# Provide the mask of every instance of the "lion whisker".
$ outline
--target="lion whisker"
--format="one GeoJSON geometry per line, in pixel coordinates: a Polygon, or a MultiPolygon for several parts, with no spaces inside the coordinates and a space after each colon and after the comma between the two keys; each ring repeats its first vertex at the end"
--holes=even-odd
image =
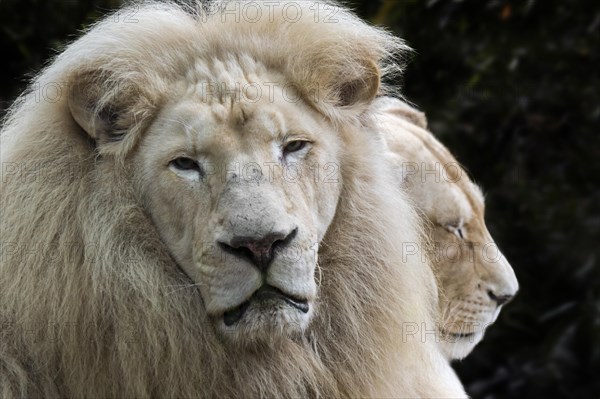
{"type": "Polygon", "coordinates": [[[168,292],[166,293],[169,295],[170,295],[178,291],[179,291],[190,288],[198,287],[201,285],[197,283],[192,283],[192,284],[172,285],[166,286],[169,287],[179,287],[175,289],[168,292]]]}

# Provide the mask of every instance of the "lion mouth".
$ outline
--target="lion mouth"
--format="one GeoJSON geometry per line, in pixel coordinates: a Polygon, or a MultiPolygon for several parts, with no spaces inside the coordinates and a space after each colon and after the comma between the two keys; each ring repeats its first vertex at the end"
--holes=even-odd
{"type": "Polygon", "coordinates": [[[272,300],[283,300],[285,303],[306,314],[309,310],[309,305],[307,300],[297,298],[293,296],[283,293],[281,290],[269,285],[265,284],[258,289],[249,299],[237,307],[224,313],[223,315],[223,319],[226,326],[231,326],[240,320],[244,315],[252,302],[262,302],[272,300]]]}
{"type": "Polygon", "coordinates": [[[470,338],[476,335],[476,332],[461,333],[457,333],[449,332],[444,330],[440,330],[441,333],[446,336],[458,339],[470,338]]]}

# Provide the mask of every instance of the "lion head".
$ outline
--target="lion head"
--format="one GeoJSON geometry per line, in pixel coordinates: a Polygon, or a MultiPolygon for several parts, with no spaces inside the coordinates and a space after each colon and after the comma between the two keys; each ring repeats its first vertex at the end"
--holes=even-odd
{"type": "MultiPolygon", "coordinates": [[[[338,133],[320,117],[318,112],[305,103],[287,101],[285,95],[299,98],[293,87],[284,88],[288,81],[247,56],[227,55],[225,60],[214,60],[194,76],[197,81],[187,82],[191,87],[167,101],[139,141],[139,149],[131,158],[132,164],[142,166],[133,170],[132,181],[163,241],[176,262],[197,286],[209,318],[222,336],[241,344],[267,339],[271,341],[284,332],[300,334],[306,330],[315,310],[317,295],[315,276],[319,246],[333,218],[341,190],[339,171],[333,171],[325,184],[314,176],[321,169],[341,164],[341,139],[338,133]],[[260,96],[254,102],[239,97],[234,86],[206,94],[202,82],[215,82],[219,79],[248,87],[268,82],[273,85],[272,96],[260,96]]],[[[87,132],[94,132],[87,114],[76,116],[87,132]]],[[[359,96],[354,101],[364,101],[359,96]]]]}
{"type": "Polygon", "coordinates": [[[460,384],[437,347],[412,328],[431,329],[437,296],[432,272],[417,259],[402,263],[397,241],[419,241],[420,227],[414,210],[384,172],[383,146],[370,122],[370,105],[379,89],[381,76],[394,68],[390,56],[405,49],[400,40],[327,3],[215,2],[210,9],[187,9],[174,4],[152,2],[118,11],[135,17],[137,23],[124,23],[110,15],[71,45],[35,79],[30,89],[14,104],[2,128],[1,231],[0,308],[0,379],[4,391],[20,396],[71,397],[416,397],[465,396],[460,384]],[[333,10],[336,23],[324,20],[333,10]],[[35,97],[40,87],[48,98],[35,97]]]}
{"type": "Polygon", "coordinates": [[[400,100],[385,97],[378,99],[376,105],[381,130],[388,148],[387,156],[394,166],[394,175],[427,220],[428,237],[432,246],[429,257],[440,287],[439,314],[439,329],[442,348],[450,359],[464,358],[482,339],[485,331],[497,318],[501,309],[517,292],[518,284],[513,270],[496,245],[487,228],[484,219],[484,198],[479,187],[471,181],[466,172],[451,154],[427,129],[427,124],[424,114],[400,100]]]}

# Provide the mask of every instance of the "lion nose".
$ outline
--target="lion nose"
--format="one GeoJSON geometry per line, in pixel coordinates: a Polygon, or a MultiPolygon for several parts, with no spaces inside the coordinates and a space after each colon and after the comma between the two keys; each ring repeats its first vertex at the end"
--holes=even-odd
{"type": "Polygon", "coordinates": [[[511,300],[514,296],[514,294],[497,294],[492,291],[493,290],[488,290],[487,292],[490,299],[496,302],[498,306],[505,304],[511,300]]]}
{"type": "Polygon", "coordinates": [[[239,258],[249,261],[257,267],[260,271],[265,272],[275,256],[275,250],[286,248],[296,235],[298,229],[295,228],[290,231],[285,232],[281,231],[271,232],[265,235],[259,237],[237,236],[233,236],[228,242],[220,241],[218,243],[221,248],[226,252],[231,254],[239,258]]]}

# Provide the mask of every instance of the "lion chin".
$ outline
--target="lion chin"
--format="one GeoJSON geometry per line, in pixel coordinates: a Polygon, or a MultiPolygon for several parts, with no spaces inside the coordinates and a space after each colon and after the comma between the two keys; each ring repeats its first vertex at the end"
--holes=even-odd
{"type": "Polygon", "coordinates": [[[250,342],[263,341],[267,339],[269,343],[276,339],[289,338],[300,338],[307,327],[312,314],[312,308],[313,304],[302,298],[297,298],[286,294],[274,287],[265,284],[252,294],[250,298],[238,306],[225,312],[222,316],[216,318],[215,322],[222,335],[236,342],[246,344],[250,342]]]}
{"type": "Polygon", "coordinates": [[[178,2],[144,2],[118,12],[135,17],[137,23],[120,23],[110,15],[69,46],[35,80],[29,90],[14,103],[2,128],[0,196],[0,397],[182,398],[419,397],[466,397],[462,385],[428,331],[433,328],[438,297],[432,272],[419,253],[406,260],[401,243],[417,243],[422,239],[418,216],[390,176],[381,155],[384,147],[373,126],[370,109],[386,72],[399,69],[392,61],[406,49],[402,41],[330,3],[216,1],[195,10],[178,2]],[[337,24],[314,17],[318,5],[333,7],[337,24]],[[54,87],[60,95],[52,101],[39,101],[33,90],[54,87]],[[234,17],[250,7],[260,11],[258,20],[234,17]],[[295,7],[297,20],[289,21],[295,7]]]}

